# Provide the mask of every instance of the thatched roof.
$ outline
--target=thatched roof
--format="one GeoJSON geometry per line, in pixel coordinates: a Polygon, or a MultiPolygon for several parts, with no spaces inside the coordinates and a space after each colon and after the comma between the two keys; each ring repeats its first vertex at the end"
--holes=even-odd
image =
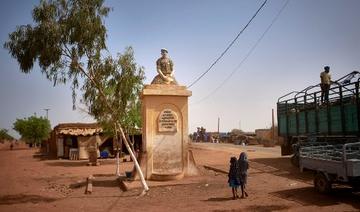
{"type": "Polygon", "coordinates": [[[99,124],[95,123],[61,123],[63,124],[59,124],[53,129],[59,134],[65,135],[84,136],[90,136],[98,133],[102,133],[104,131],[103,130],[99,124]]]}

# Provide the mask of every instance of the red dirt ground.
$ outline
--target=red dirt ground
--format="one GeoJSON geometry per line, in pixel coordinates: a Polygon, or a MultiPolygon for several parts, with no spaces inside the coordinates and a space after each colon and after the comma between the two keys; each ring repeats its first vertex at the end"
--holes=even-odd
{"type": "MultiPolygon", "coordinates": [[[[279,148],[265,148],[256,146],[244,147],[221,144],[191,144],[193,153],[201,174],[195,177],[188,177],[178,181],[158,182],[148,181],[151,190],[143,197],[137,196],[142,191],[139,181],[130,183],[130,190],[125,192],[120,189],[114,175],[115,171],[115,161],[111,159],[101,161],[101,166],[90,167],[86,165],[87,161],[49,160],[39,156],[36,149],[30,149],[23,145],[16,146],[14,150],[10,151],[8,144],[0,144],[0,211],[140,211],[281,211],[360,211],[360,194],[352,192],[348,187],[336,187],[330,195],[319,195],[312,187],[312,173],[301,173],[289,164],[289,158],[280,156],[279,148]],[[227,175],[220,172],[216,172],[203,167],[208,166],[226,173],[230,156],[238,156],[241,151],[249,152],[250,164],[248,186],[249,198],[232,200],[231,191],[227,184],[227,175]],[[84,195],[86,177],[91,174],[95,175],[94,189],[91,195],[84,195]]],[[[121,163],[121,173],[132,168],[132,162],[121,163]]]]}

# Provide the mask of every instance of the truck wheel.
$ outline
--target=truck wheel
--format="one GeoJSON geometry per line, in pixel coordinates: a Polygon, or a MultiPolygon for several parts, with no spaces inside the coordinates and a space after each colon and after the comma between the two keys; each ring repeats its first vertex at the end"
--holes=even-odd
{"type": "Polygon", "coordinates": [[[291,158],[291,162],[293,166],[298,167],[299,167],[299,156],[296,154],[294,154],[291,158]]]}
{"type": "Polygon", "coordinates": [[[360,191],[360,185],[352,185],[353,191],[358,192],[360,191]]]}
{"type": "Polygon", "coordinates": [[[360,181],[356,181],[351,184],[351,185],[354,191],[356,192],[360,191],[360,181]]]}
{"type": "Polygon", "coordinates": [[[331,183],[323,173],[317,173],[315,176],[314,181],[314,185],[316,190],[320,193],[329,193],[331,190],[331,183]]]}

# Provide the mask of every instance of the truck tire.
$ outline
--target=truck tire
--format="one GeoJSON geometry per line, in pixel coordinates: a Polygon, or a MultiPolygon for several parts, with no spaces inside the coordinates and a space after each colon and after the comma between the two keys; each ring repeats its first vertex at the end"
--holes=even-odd
{"type": "Polygon", "coordinates": [[[359,192],[360,190],[360,185],[352,185],[352,188],[354,192],[359,192]]]}
{"type": "Polygon", "coordinates": [[[355,192],[359,192],[360,190],[360,181],[356,181],[352,183],[351,186],[355,192]]]}
{"type": "Polygon", "coordinates": [[[291,158],[290,161],[291,159],[291,164],[296,167],[299,167],[299,155],[298,154],[294,154],[291,158]]]}
{"type": "Polygon", "coordinates": [[[329,193],[331,190],[331,184],[332,184],[325,175],[324,173],[319,172],[315,175],[314,182],[314,186],[316,190],[320,193],[329,193]]]}

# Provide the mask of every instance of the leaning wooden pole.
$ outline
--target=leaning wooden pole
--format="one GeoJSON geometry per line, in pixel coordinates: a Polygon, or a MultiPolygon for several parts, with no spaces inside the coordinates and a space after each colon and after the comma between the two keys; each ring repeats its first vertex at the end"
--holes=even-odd
{"type": "Polygon", "coordinates": [[[134,162],[136,170],[138,171],[141,182],[143,186],[145,192],[147,192],[149,189],[149,187],[148,187],[143,174],[141,170],[141,168],[138,162],[136,157],[133,152],[128,142],[121,126],[118,123],[118,127],[122,137],[125,145],[127,149],[130,154],[131,157],[134,162]]]}

